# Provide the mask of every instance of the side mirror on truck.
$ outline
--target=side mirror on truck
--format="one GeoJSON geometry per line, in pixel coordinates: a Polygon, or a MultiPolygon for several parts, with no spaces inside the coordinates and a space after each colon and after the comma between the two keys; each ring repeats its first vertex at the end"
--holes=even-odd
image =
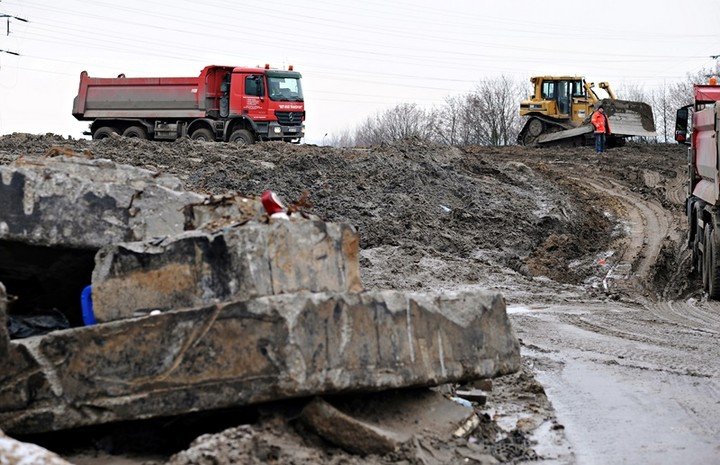
{"type": "Polygon", "coordinates": [[[690,118],[692,111],[692,105],[688,105],[680,108],[676,112],[675,139],[678,143],[689,145],[689,133],[691,128],[690,125],[691,121],[690,118]]]}

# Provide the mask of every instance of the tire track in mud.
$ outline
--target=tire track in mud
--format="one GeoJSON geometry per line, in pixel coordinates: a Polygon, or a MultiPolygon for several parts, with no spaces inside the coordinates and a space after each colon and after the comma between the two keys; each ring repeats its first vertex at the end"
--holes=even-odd
{"type": "Polygon", "coordinates": [[[632,272],[635,277],[641,281],[646,280],[652,266],[656,263],[666,236],[677,236],[676,230],[670,227],[674,222],[674,217],[657,201],[649,201],[618,183],[612,180],[607,179],[600,181],[586,181],[588,185],[599,192],[620,202],[625,211],[626,223],[630,230],[627,240],[616,267],[622,270],[629,268],[628,272],[632,272]]]}
{"type": "MultiPolygon", "coordinates": [[[[631,341],[652,346],[655,350],[622,353],[612,350],[606,352],[643,362],[660,361],[658,369],[662,370],[662,365],[668,366],[672,372],[700,372],[709,376],[720,375],[720,367],[715,361],[720,355],[715,340],[720,333],[720,303],[693,299],[683,300],[663,300],[650,281],[663,247],[669,244],[680,251],[684,246],[681,235],[684,218],[676,211],[663,207],[663,199],[670,205],[681,205],[684,200],[683,172],[679,171],[665,187],[665,199],[648,198],[609,178],[585,182],[599,192],[618,201],[621,206],[620,213],[624,218],[629,233],[618,243],[620,252],[614,270],[628,270],[623,279],[616,275],[612,283],[640,307],[635,312],[619,311],[612,305],[604,311],[582,314],[566,314],[559,317],[563,322],[587,331],[611,337],[616,341],[631,341]]],[[[663,183],[660,177],[655,171],[643,170],[643,181],[653,189],[663,183]]],[[[678,270],[675,279],[688,279],[678,270]]]]}

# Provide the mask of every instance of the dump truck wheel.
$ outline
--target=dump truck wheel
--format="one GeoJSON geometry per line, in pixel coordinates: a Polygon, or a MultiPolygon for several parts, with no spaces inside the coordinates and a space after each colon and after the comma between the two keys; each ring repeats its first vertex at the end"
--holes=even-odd
{"type": "Polygon", "coordinates": [[[702,269],[702,254],[700,250],[701,244],[699,240],[699,236],[696,235],[690,247],[691,251],[691,261],[692,265],[691,272],[694,274],[698,274],[702,269]]]}
{"type": "Polygon", "coordinates": [[[122,133],[123,137],[143,139],[147,139],[148,137],[145,128],[138,126],[130,126],[122,133]]]}
{"type": "Polygon", "coordinates": [[[250,131],[243,129],[238,129],[233,132],[230,137],[228,142],[233,142],[242,145],[249,145],[254,143],[254,138],[250,131]]]}
{"type": "Polygon", "coordinates": [[[119,133],[117,129],[113,127],[107,126],[103,126],[94,131],[92,138],[95,140],[99,140],[107,138],[112,136],[112,134],[119,135],[119,133]]]}
{"type": "Polygon", "coordinates": [[[708,293],[710,298],[716,300],[720,299],[720,247],[717,247],[718,233],[717,231],[713,230],[710,235],[711,252],[709,257],[710,266],[708,280],[708,293]]]}
{"type": "Polygon", "coordinates": [[[712,253],[712,238],[710,228],[708,224],[704,229],[704,233],[703,252],[701,259],[702,265],[702,271],[703,291],[709,291],[709,284],[711,271],[712,261],[711,257],[712,253]]]}
{"type": "Polygon", "coordinates": [[[191,139],[198,141],[209,142],[213,142],[215,139],[214,135],[209,129],[205,128],[201,128],[194,131],[191,136],[191,139]]]}

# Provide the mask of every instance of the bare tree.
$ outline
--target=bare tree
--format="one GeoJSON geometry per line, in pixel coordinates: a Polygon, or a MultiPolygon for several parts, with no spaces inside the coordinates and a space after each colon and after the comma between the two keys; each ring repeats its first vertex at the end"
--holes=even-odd
{"type": "Polygon", "coordinates": [[[464,118],[464,111],[466,96],[446,96],[445,103],[436,113],[436,118],[435,133],[437,141],[449,145],[458,145],[463,138],[464,118]]]}
{"type": "Polygon", "coordinates": [[[355,141],[352,133],[350,129],[345,129],[340,132],[336,134],[330,134],[327,140],[327,144],[334,147],[351,147],[355,145],[355,141]]]}
{"type": "Polygon", "coordinates": [[[651,103],[651,96],[646,90],[643,86],[633,83],[624,83],[617,88],[616,93],[619,99],[638,102],[651,103]]]}
{"type": "Polygon", "coordinates": [[[522,86],[516,81],[504,76],[498,78],[482,81],[468,97],[467,101],[468,107],[466,115],[470,123],[474,126],[470,132],[472,138],[467,142],[485,145],[510,145],[514,142],[522,126],[522,122],[518,110],[518,106],[523,94],[522,86]]]}
{"type": "Polygon", "coordinates": [[[672,141],[674,133],[675,115],[676,109],[692,103],[693,97],[693,93],[692,89],[694,84],[700,84],[706,82],[708,76],[712,71],[704,69],[695,72],[687,73],[685,79],[669,83],[663,82],[662,86],[653,91],[650,96],[659,140],[666,143],[672,141]]]}
{"type": "Polygon", "coordinates": [[[436,124],[437,141],[453,145],[508,145],[514,142],[523,124],[518,111],[518,105],[524,94],[522,86],[518,81],[503,76],[498,78],[485,80],[478,84],[473,92],[464,95],[447,98],[444,106],[437,111],[436,124]]]}
{"type": "Polygon", "coordinates": [[[354,137],[356,145],[370,145],[390,142],[401,139],[414,137],[424,139],[430,139],[433,135],[433,126],[434,112],[430,110],[424,110],[414,103],[402,103],[389,110],[378,114],[365,120],[355,131],[354,137]]]}
{"type": "Polygon", "coordinates": [[[669,91],[667,83],[663,82],[662,86],[654,90],[651,95],[651,99],[658,140],[667,143],[670,124],[669,115],[674,112],[669,96],[669,91]]]}

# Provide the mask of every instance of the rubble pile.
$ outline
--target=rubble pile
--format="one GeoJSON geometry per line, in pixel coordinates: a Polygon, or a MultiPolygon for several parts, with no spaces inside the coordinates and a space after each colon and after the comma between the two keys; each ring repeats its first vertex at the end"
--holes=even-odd
{"type": "MultiPolygon", "coordinates": [[[[599,290],[593,286],[602,278],[608,245],[624,233],[617,223],[618,206],[585,185],[598,172],[619,180],[641,194],[660,197],[667,183],[648,182],[660,176],[671,180],[684,155],[673,146],[632,146],[611,150],[602,160],[584,148],[539,150],[518,147],[453,149],[411,140],[378,147],[347,149],[268,143],[245,147],[182,140],[168,144],[121,138],[88,141],[14,133],[0,138],[0,191],[7,201],[0,204],[0,280],[8,289],[8,304],[0,319],[10,317],[9,332],[0,324],[0,425],[9,433],[53,430],[133,419],[213,411],[240,405],[275,413],[233,423],[229,430],[197,429],[198,440],[173,448],[170,463],[489,463],[536,459],[531,438],[539,429],[563,436],[542,388],[530,375],[528,358],[518,374],[502,377],[491,390],[476,383],[442,385],[439,419],[463,406],[469,416],[452,417],[451,426],[420,432],[396,420],[424,423],[416,410],[429,391],[413,390],[408,403],[396,395],[397,388],[427,386],[504,373],[518,369],[517,343],[510,331],[501,294],[512,303],[581,301],[599,290]],[[257,198],[268,188],[295,202],[290,220],[271,219],[257,198]],[[91,284],[95,325],[85,325],[80,294],[91,284]],[[49,314],[67,320],[53,328],[34,319],[49,314]],[[367,398],[378,391],[387,398],[367,398]]],[[[663,256],[668,264],[681,263],[670,247],[663,256]]],[[[665,286],[664,267],[658,265],[657,282],[665,286]]]]}
{"type": "MultiPolygon", "coordinates": [[[[0,168],[0,252],[0,278],[13,302],[0,310],[1,320],[52,311],[67,318],[69,329],[41,331],[29,338],[0,334],[0,398],[0,427],[10,434],[41,433],[98,424],[173,415],[335,393],[378,391],[415,386],[432,386],[511,373],[520,369],[519,346],[510,326],[502,295],[482,292],[414,293],[392,290],[363,290],[359,269],[359,237],[353,226],[323,222],[297,210],[287,219],[276,219],[264,212],[256,197],[199,195],[182,189],[177,179],[147,170],[58,150],[59,156],[21,157],[0,168]]],[[[317,399],[305,408],[306,425],[326,437],[333,429],[320,419],[331,413],[353,425],[352,418],[317,399]]],[[[398,435],[390,448],[363,451],[390,453],[413,439],[412,433],[398,435]]],[[[474,415],[470,413],[447,423],[456,429],[474,415]]],[[[364,431],[381,431],[366,423],[364,431]]],[[[332,443],[348,442],[335,435],[332,443]]]]}

